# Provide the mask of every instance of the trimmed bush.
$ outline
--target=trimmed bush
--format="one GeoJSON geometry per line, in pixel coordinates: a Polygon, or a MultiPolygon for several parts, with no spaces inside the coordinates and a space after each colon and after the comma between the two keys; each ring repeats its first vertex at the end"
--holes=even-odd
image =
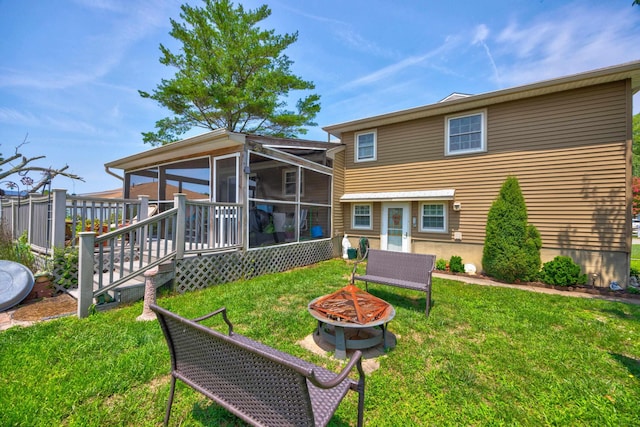
{"type": "Polygon", "coordinates": [[[445,271],[446,269],[447,261],[444,259],[438,259],[436,260],[435,269],[441,271],[445,271]]]}
{"type": "Polygon", "coordinates": [[[464,266],[462,262],[462,258],[459,256],[455,256],[455,255],[450,258],[449,264],[451,273],[452,272],[457,273],[464,273],[464,266]]]}
{"type": "Polygon", "coordinates": [[[488,213],[482,263],[483,268],[486,274],[499,280],[510,282],[536,280],[541,265],[540,250],[542,243],[539,232],[535,226],[528,224],[528,219],[525,201],[517,177],[509,176],[505,181],[502,186],[497,198],[493,203],[488,213]]]}
{"type": "Polygon", "coordinates": [[[553,260],[548,262],[543,265],[542,270],[540,274],[540,278],[543,283],[560,286],[583,285],[587,283],[587,274],[580,274],[581,269],[579,265],[575,263],[571,257],[565,256],[556,256],[553,260]]]}

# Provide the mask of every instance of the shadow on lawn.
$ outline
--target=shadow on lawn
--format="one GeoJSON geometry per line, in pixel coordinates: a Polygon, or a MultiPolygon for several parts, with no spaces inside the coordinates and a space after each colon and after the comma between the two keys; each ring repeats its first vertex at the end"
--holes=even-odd
{"type": "Polygon", "coordinates": [[[628,370],[630,374],[637,378],[640,378],[640,359],[635,359],[630,357],[615,353],[609,353],[613,358],[619,362],[628,370]]]}
{"type": "Polygon", "coordinates": [[[621,309],[616,309],[618,308],[614,309],[606,309],[600,310],[604,313],[606,313],[617,317],[621,319],[633,319],[640,320],[640,311],[637,312],[639,313],[632,312],[634,313],[628,313],[621,309]]]}
{"type": "MultiPolygon", "coordinates": [[[[211,425],[229,427],[242,427],[250,425],[239,418],[219,406],[214,402],[207,404],[203,402],[194,403],[193,413],[193,417],[204,425],[211,425]]],[[[331,425],[338,427],[349,427],[351,424],[344,422],[339,416],[335,415],[331,420],[331,425]]]]}
{"type": "MultiPolygon", "coordinates": [[[[387,286],[382,285],[370,284],[368,293],[387,302],[395,307],[402,307],[409,310],[416,310],[421,311],[424,313],[426,301],[425,293],[420,291],[411,291],[416,295],[404,295],[398,294],[384,290],[387,286]]],[[[436,301],[432,298],[431,310],[436,305],[436,301]]],[[[363,290],[365,289],[364,285],[360,288],[363,290]]]]}

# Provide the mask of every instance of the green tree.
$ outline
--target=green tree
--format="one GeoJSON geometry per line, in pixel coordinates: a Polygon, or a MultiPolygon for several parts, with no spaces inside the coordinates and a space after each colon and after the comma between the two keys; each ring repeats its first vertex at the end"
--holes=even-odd
{"type": "Polygon", "coordinates": [[[535,226],[528,224],[528,216],[525,202],[517,177],[509,176],[504,182],[497,198],[493,203],[488,213],[482,262],[485,273],[494,278],[510,282],[535,280],[541,265],[540,250],[542,245],[540,235],[535,226]]]}
{"type": "Polygon", "coordinates": [[[290,70],[292,61],[282,52],[297,40],[298,34],[276,35],[273,30],[263,30],[256,25],[271,15],[271,10],[265,5],[246,11],[240,4],[236,9],[230,0],[204,0],[204,8],[182,5],[180,16],[184,22],[180,23],[170,19],[172,27],[170,34],[183,45],[177,54],[161,44],[161,63],[177,69],[173,79],[164,79],[151,94],[139,90],[142,97],[152,99],[173,112],[173,116],[156,121],[157,132],[143,132],[144,142],[153,145],[165,144],[176,140],[191,128],[198,127],[211,130],[221,128],[236,132],[265,134],[288,137],[306,133],[305,126],[317,125],[313,121],[320,109],[319,95],[310,94],[296,102],[295,111],[290,110],[288,95],[291,90],[313,90],[314,84],[294,75],[290,70]]]}

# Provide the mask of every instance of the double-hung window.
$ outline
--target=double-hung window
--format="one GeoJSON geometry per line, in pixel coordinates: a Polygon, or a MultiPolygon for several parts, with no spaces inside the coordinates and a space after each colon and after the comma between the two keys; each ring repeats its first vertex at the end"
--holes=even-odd
{"type": "MultiPolygon", "coordinates": [[[[297,190],[297,185],[298,169],[297,168],[293,169],[287,169],[283,170],[283,195],[292,197],[296,196],[297,190]]],[[[303,195],[303,187],[303,180],[301,180],[301,195],[303,195]]],[[[302,178],[303,176],[303,171],[300,171],[302,178]]]]}
{"type": "Polygon", "coordinates": [[[352,228],[357,229],[372,229],[372,208],[371,204],[354,204],[352,211],[352,228]]]}
{"type": "Polygon", "coordinates": [[[368,131],[355,134],[355,162],[375,161],[377,156],[376,151],[376,142],[377,136],[375,131],[368,131]]]}
{"type": "Polygon", "coordinates": [[[486,111],[481,111],[470,114],[455,116],[449,116],[445,118],[446,131],[445,154],[450,155],[463,154],[486,151],[486,111]]]}
{"type": "Polygon", "coordinates": [[[421,203],[421,222],[420,231],[425,232],[447,232],[447,219],[446,217],[447,211],[445,202],[436,202],[434,203],[421,203]]]}

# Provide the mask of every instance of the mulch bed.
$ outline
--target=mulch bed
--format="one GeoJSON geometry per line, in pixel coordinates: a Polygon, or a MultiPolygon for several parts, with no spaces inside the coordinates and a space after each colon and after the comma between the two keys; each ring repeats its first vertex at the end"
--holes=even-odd
{"type": "Polygon", "coordinates": [[[47,278],[38,278],[34,284],[33,288],[29,295],[17,306],[11,316],[13,320],[22,321],[36,321],[48,319],[76,313],[77,309],[77,302],[74,298],[67,294],[63,294],[57,295],[51,284],[47,278]]]}
{"type": "Polygon", "coordinates": [[[606,287],[576,286],[558,286],[550,285],[539,282],[526,282],[514,283],[502,282],[491,277],[481,274],[472,275],[465,273],[454,273],[449,271],[435,270],[440,273],[452,276],[477,277],[488,280],[511,285],[520,285],[541,288],[552,289],[567,292],[576,292],[596,295],[635,299],[640,300],[640,294],[632,293],[625,290],[614,291],[606,287]]]}
{"type": "Polygon", "coordinates": [[[77,309],[77,302],[74,298],[67,294],[62,294],[58,296],[29,302],[19,306],[11,316],[13,320],[22,321],[35,321],[44,320],[76,313],[77,309]]]}

